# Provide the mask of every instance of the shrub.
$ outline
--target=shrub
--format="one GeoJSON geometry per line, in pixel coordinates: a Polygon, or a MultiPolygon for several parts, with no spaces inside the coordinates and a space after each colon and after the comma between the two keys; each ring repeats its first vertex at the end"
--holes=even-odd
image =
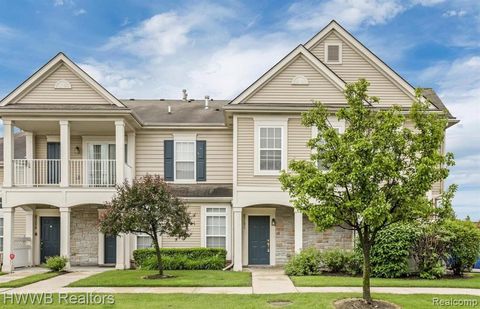
{"type": "Polygon", "coordinates": [[[317,249],[313,248],[306,248],[299,253],[292,257],[285,266],[285,273],[288,275],[300,276],[309,275],[317,275],[321,273],[320,269],[322,264],[321,255],[317,249]]]}
{"type": "Polygon", "coordinates": [[[343,272],[346,268],[346,264],[349,258],[349,254],[347,251],[339,249],[332,249],[321,252],[321,258],[326,271],[334,273],[338,273],[343,272]]]}
{"type": "Polygon", "coordinates": [[[409,272],[408,260],[411,254],[412,248],[415,241],[419,235],[419,229],[410,224],[405,224],[397,223],[378,233],[375,244],[372,249],[371,254],[371,258],[372,276],[386,278],[396,278],[404,276],[409,272]]]}
{"type": "Polygon", "coordinates": [[[65,257],[59,256],[51,256],[53,257],[48,257],[46,261],[46,265],[51,271],[55,271],[57,272],[62,271],[65,267],[68,261],[69,260],[65,257]]]}
{"type": "MultiPolygon", "coordinates": [[[[179,270],[184,269],[188,270],[201,269],[222,269],[226,263],[226,250],[219,248],[161,248],[162,260],[165,270],[179,270]]],[[[136,249],[133,254],[136,265],[141,269],[154,270],[158,268],[155,250],[154,248],[136,249]]]]}
{"type": "Polygon", "coordinates": [[[445,268],[443,264],[447,257],[449,244],[450,244],[451,234],[444,224],[433,224],[428,222],[421,225],[419,235],[413,245],[412,254],[417,265],[420,277],[426,279],[434,279],[442,277],[445,272],[445,268]]]}
{"type": "Polygon", "coordinates": [[[470,271],[473,265],[480,255],[480,230],[475,224],[469,221],[454,220],[450,220],[445,223],[446,227],[451,234],[450,242],[448,250],[449,260],[449,265],[455,275],[462,275],[466,271],[470,271]]]}
{"type": "Polygon", "coordinates": [[[350,252],[348,250],[346,253],[346,261],[344,269],[344,272],[350,275],[354,276],[362,274],[363,270],[363,255],[361,251],[359,250],[355,250],[350,252]]]}

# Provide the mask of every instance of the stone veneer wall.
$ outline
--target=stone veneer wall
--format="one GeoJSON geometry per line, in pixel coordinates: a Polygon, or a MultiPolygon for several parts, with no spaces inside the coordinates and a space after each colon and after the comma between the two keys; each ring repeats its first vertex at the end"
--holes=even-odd
{"type": "Polygon", "coordinates": [[[98,265],[98,208],[94,205],[87,205],[85,206],[80,206],[72,208],[71,213],[71,234],[70,238],[71,244],[71,265],[98,265]]]}
{"type": "Polygon", "coordinates": [[[275,217],[276,223],[276,265],[282,265],[286,263],[294,253],[294,215],[293,208],[289,207],[281,206],[276,206],[276,213],[275,217]]]}
{"type": "Polygon", "coordinates": [[[303,248],[314,247],[320,250],[333,249],[333,248],[348,249],[353,249],[353,232],[348,230],[343,229],[339,227],[333,228],[324,232],[319,232],[315,229],[315,225],[305,216],[303,218],[303,248]]]}

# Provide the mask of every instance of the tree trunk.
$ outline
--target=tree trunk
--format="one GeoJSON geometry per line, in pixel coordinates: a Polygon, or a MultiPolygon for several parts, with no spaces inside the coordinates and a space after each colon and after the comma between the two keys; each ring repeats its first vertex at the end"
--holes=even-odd
{"type": "Polygon", "coordinates": [[[362,236],[364,236],[363,247],[363,282],[363,299],[369,303],[371,303],[372,299],[370,289],[370,280],[371,264],[370,259],[371,241],[370,241],[368,232],[367,232],[362,236]]]}
{"type": "Polygon", "coordinates": [[[160,276],[163,276],[164,272],[163,267],[160,248],[158,242],[158,237],[156,233],[153,234],[155,235],[153,238],[157,258],[158,270],[160,276]]]}

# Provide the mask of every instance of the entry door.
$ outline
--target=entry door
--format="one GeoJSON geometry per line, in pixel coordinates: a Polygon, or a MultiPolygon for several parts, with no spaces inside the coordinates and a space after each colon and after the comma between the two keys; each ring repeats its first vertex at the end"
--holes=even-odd
{"type": "Polygon", "coordinates": [[[116,236],[109,235],[105,235],[104,242],[104,264],[115,264],[116,262],[116,236]]]}
{"type": "Polygon", "coordinates": [[[58,142],[47,142],[47,159],[50,161],[47,161],[47,184],[60,184],[60,143],[58,142]]]}
{"type": "Polygon", "coordinates": [[[270,216],[249,216],[248,223],[248,245],[249,265],[266,265],[270,264],[270,216]]]}
{"type": "Polygon", "coordinates": [[[41,228],[40,239],[40,257],[41,263],[45,262],[47,257],[56,256],[60,255],[60,217],[40,217],[40,224],[41,228]]]}

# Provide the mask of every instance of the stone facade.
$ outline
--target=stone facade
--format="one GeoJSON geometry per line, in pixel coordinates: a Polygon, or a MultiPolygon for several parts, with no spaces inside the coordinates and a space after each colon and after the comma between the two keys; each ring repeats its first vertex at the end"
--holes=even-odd
{"type": "Polygon", "coordinates": [[[314,223],[308,220],[308,219],[305,215],[303,218],[303,248],[314,247],[320,250],[324,250],[336,248],[345,249],[353,249],[353,232],[348,230],[343,229],[339,227],[332,228],[324,232],[318,232],[315,227],[314,223]]]}
{"type": "Polygon", "coordinates": [[[77,265],[98,265],[98,208],[94,205],[88,205],[86,206],[80,206],[72,208],[71,213],[71,233],[70,237],[71,245],[71,256],[70,261],[72,266],[77,265]]]}
{"type": "Polygon", "coordinates": [[[276,206],[276,216],[275,214],[276,226],[275,230],[276,232],[276,265],[282,265],[286,263],[294,253],[295,244],[294,243],[294,213],[293,208],[289,207],[281,206],[276,206]]]}

